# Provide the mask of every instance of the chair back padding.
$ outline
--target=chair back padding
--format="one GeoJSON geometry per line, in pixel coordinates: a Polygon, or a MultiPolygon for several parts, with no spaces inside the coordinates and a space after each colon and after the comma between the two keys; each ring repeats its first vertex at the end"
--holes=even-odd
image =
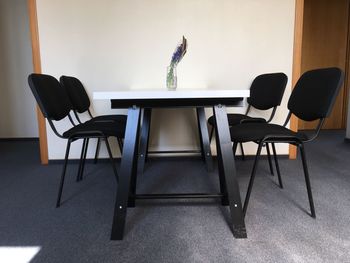
{"type": "Polygon", "coordinates": [[[60,78],[60,82],[64,88],[65,88],[71,102],[74,110],[80,113],[82,113],[88,110],[90,106],[90,100],[83,85],[80,80],[74,77],[68,76],[61,76],[60,78]]]}
{"type": "Polygon", "coordinates": [[[37,74],[33,73],[28,76],[28,82],[34,96],[44,116],[48,119],[58,121],[66,117],[69,113],[72,108],[69,98],[65,91],[61,86],[58,80],[52,76],[43,74],[37,74]]]}
{"type": "Polygon", "coordinates": [[[250,96],[246,101],[255,108],[262,110],[267,110],[280,105],[282,100],[283,95],[287,84],[288,78],[285,73],[270,73],[266,74],[263,74],[256,77],[253,81],[250,88],[250,96]]]}
{"type": "Polygon", "coordinates": [[[334,67],[330,68],[325,68],[312,70],[306,72],[300,77],[293,90],[288,103],[288,109],[299,118],[305,121],[311,121],[328,117],[330,114],[344,79],[344,75],[341,69],[334,67]]]}

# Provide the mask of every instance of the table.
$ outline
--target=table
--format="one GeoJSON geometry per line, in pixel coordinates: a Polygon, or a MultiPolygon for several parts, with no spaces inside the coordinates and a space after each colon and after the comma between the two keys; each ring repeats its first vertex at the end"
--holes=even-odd
{"type": "Polygon", "coordinates": [[[243,238],[247,237],[235,165],[230,136],[226,110],[226,106],[242,106],[244,98],[249,97],[249,90],[232,90],[198,89],[194,90],[186,89],[180,89],[172,91],[164,89],[155,90],[122,90],[110,92],[93,92],[93,100],[110,100],[112,109],[123,108],[128,108],[128,113],[120,171],[114,212],[111,236],[112,240],[123,240],[128,207],[135,207],[135,199],[176,198],[205,198],[220,197],[222,205],[229,206],[233,235],[237,238],[243,238]],[[216,121],[215,128],[220,188],[220,194],[205,194],[201,193],[193,194],[150,194],[136,195],[136,183],[138,166],[143,169],[148,142],[151,112],[152,108],[175,108],[177,107],[192,107],[197,109],[198,126],[199,126],[202,155],[209,170],[212,162],[211,157],[208,131],[205,116],[204,107],[212,107],[216,121]],[[140,127],[141,110],[144,111],[141,128],[140,127]]]}

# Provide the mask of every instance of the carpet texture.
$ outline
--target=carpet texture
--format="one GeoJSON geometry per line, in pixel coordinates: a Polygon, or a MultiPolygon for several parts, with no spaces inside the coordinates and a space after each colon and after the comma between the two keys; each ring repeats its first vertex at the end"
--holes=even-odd
{"type": "MultiPolygon", "coordinates": [[[[216,200],[180,201],[171,200],[159,201],[137,201],[136,207],[128,210],[124,241],[109,241],[110,236],[116,184],[109,162],[102,162],[97,164],[87,163],[84,180],[76,184],[75,178],[78,167],[77,163],[69,164],[61,207],[56,210],[55,202],[62,164],[39,165],[38,142],[0,142],[0,247],[40,247],[32,262],[222,262],[350,262],[350,143],[344,142],[344,132],[323,131],[317,140],[306,145],[306,149],[317,217],[316,221],[310,217],[306,188],[300,160],[279,159],[285,189],[278,188],[276,176],[270,176],[266,158],[260,162],[256,179],[246,217],[247,239],[234,239],[228,224],[229,211],[216,200]]],[[[183,192],[219,192],[217,171],[208,174],[203,163],[194,157],[183,159],[152,159],[147,163],[145,172],[138,180],[138,193],[183,192]]],[[[253,161],[249,159],[245,161],[236,161],[242,200],[245,193],[253,161]]],[[[0,262],[7,262],[0,256],[0,262]]]]}

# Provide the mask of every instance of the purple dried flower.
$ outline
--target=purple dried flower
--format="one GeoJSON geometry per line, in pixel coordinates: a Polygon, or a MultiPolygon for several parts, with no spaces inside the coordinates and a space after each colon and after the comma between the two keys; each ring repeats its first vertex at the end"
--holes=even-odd
{"type": "Polygon", "coordinates": [[[185,54],[187,50],[187,41],[185,37],[183,35],[182,42],[180,45],[178,45],[173,54],[171,61],[171,66],[173,67],[177,65],[181,60],[185,54]]]}

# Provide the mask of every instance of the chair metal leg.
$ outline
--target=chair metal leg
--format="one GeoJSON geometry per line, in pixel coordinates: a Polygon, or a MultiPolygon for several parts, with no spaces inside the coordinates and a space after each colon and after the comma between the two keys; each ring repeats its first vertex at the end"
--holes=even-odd
{"type": "Polygon", "coordinates": [[[118,145],[120,150],[121,155],[122,154],[123,148],[123,142],[121,138],[117,138],[118,145]]]}
{"type": "Polygon", "coordinates": [[[269,143],[264,144],[266,145],[267,154],[268,158],[269,167],[271,175],[274,176],[274,173],[272,163],[270,151],[269,143]]]}
{"type": "Polygon", "coordinates": [[[259,158],[261,153],[262,145],[263,147],[263,142],[260,142],[258,147],[252,171],[246,195],[244,202],[243,210],[243,214],[245,217],[250,197],[254,181],[258,164],[259,158]]]}
{"type": "Polygon", "coordinates": [[[82,166],[81,168],[79,181],[81,181],[83,178],[83,174],[85,166],[86,159],[87,155],[88,146],[89,142],[89,138],[85,139],[86,141],[85,145],[84,154],[82,162],[82,166]]]}
{"type": "Polygon", "coordinates": [[[56,207],[57,209],[60,205],[61,198],[63,189],[64,182],[66,171],[67,165],[69,154],[70,149],[71,141],[72,140],[68,139],[66,150],[65,159],[62,172],[60,184],[59,188],[58,195],[56,203],[56,207]]]}
{"type": "Polygon", "coordinates": [[[101,138],[98,138],[97,142],[95,155],[94,160],[94,164],[96,164],[98,160],[98,158],[100,147],[101,141],[100,143],[101,138]]]}
{"type": "Polygon", "coordinates": [[[270,143],[272,144],[272,148],[274,157],[275,164],[278,177],[278,179],[280,187],[281,188],[283,189],[283,185],[281,176],[280,171],[277,155],[275,147],[275,144],[274,143],[270,143]]]}
{"type": "Polygon", "coordinates": [[[299,147],[301,154],[301,156],[303,167],[305,179],[307,190],[310,207],[311,212],[311,216],[314,218],[316,218],[316,216],[313,199],[311,187],[310,181],[307,164],[304,148],[303,144],[302,143],[299,147]]]}
{"type": "Polygon", "coordinates": [[[232,146],[232,151],[235,158],[236,155],[237,148],[237,144],[235,141],[232,146]]]}
{"type": "Polygon", "coordinates": [[[113,157],[109,143],[107,138],[104,138],[105,142],[109,157],[110,161],[115,177],[117,181],[118,182],[119,182],[119,178],[116,167],[114,162],[113,157]]]}
{"type": "Polygon", "coordinates": [[[85,151],[86,139],[83,140],[83,144],[82,146],[80,158],[78,171],[76,179],[76,182],[79,182],[80,181],[80,177],[82,166],[84,154],[85,151]]]}
{"type": "Polygon", "coordinates": [[[242,143],[238,143],[240,144],[241,154],[241,158],[244,162],[245,158],[245,155],[243,145],[242,143]]]}
{"type": "Polygon", "coordinates": [[[211,128],[209,140],[211,142],[213,137],[214,131],[214,129],[215,131],[214,126],[211,128]]]}

